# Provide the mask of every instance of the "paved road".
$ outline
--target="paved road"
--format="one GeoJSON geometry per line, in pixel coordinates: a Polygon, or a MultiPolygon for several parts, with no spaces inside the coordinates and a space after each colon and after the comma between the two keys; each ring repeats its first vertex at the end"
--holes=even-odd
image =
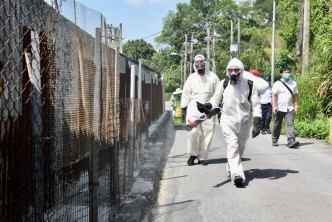
{"type": "Polygon", "coordinates": [[[225,169],[226,159],[226,146],[219,123],[215,131],[209,154],[209,166],[203,166],[196,164],[192,166],[187,166],[186,141],[187,132],[183,130],[174,130],[170,124],[168,139],[171,143],[169,153],[160,185],[158,199],[153,210],[153,221],[200,221],[288,221],[332,221],[332,149],[321,141],[298,138],[301,143],[299,149],[290,149],[286,147],[286,137],[282,136],[279,141],[279,146],[274,148],[271,144],[271,135],[260,135],[254,139],[250,138],[247,143],[247,147],[242,160],[245,171],[246,181],[243,188],[236,188],[227,177],[225,169]]]}

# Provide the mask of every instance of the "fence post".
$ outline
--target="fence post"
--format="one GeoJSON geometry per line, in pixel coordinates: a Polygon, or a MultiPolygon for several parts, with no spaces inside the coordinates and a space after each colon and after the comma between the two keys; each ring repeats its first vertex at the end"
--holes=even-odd
{"type": "Polygon", "coordinates": [[[135,111],[135,65],[131,65],[131,74],[130,93],[131,105],[130,118],[130,122],[129,141],[129,174],[131,177],[131,179],[133,179],[134,163],[134,149],[135,145],[134,140],[134,135],[135,111]]]}
{"type": "Polygon", "coordinates": [[[100,108],[101,102],[100,98],[101,92],[100,94],[101,86],[101,37],[102,39],[101,32],[101,28],[96,28],[95,43],[95,51],[94,62],[96,70],[95,75],[94,97],[93,118],[93,136],[94,134],[93,142],[94,140],[92,147],[90,148],[89,169],[89,212],[89,217],[91,222],[97,222],[98,218],[98,167],[99,161],[98,154],[100,147],[100,118],[101,118],[100,114],[101,106],[100,108]]]}
{"type": "Polygon", "coordinates": [[[41,99],[41,85],[40,62],[40,56],[39,51],[40,47],[39,42],[39,36],[37,32],[31,31],[31,53],[25,52],[25,57],[31,86],[32,96],[31,102],[32,110],[31,118],[32,126],[32,132],[33,154],[34,167],[35,187],[35,195],[34,199],[35,207],[35,221],[43,221],[43,183],[42,164],[42,160],[43,154],[40,146],[42,142],[41,140],[42,136],[42,121],[41,106],[42,108],[41,99]]]}
{"type": "Polygon", "coordinates": [[[138,96],[137,117],[139,123],[137,133],[139,154],[138,156],[139,158],[139,162],[138,160],[139,165],[139,167],[143,156],[142,143],[142,118],[141,114],[142,106],[142,61],[143,60],[139,59],[139,63],[138,80],[138,96]]]}
{"type": "Polygon", "coordinates": [[[162,107],[162,113],[166,112],[165,111],[165,83],[164,76],[161,77],[162,82],[161,80],[162,88],[162,105],[163,109],[162,107]]]}

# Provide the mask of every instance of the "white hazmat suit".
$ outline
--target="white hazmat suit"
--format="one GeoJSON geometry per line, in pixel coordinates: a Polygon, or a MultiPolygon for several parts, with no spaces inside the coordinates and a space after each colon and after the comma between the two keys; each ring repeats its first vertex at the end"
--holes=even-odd
{"type": "MultiPolygon", "coordinates": [[[[193,121],[199,118],[203,114],[198,111],[196,102],[199,102],[203,104],[208,102],[213,95],[216,89],[219,82],[220,82],[218,76],[214,73],[206,70],[203,76],[199,75],[195,68],[195,72],[190,75],[186,81],[183,89],[181,103],[181,107],[187,107],[187,112],[186,121],[193,121]]],[[[201,124],[194,128],[188,133],[187,142],[187,152],[189,156],[197,156],[198,161],[206,160],[208,156],[208,153],[214,130],[215,124],[215,118],[213,117],[208,119],[201,124]]]]}
{"type": "MultiPolygon", "coordinates": [[[[228,164],[226,170],[230,171],[231,175],[231,179],[234,183],[234,176],[240,176],[245,182],[245,177],[241,161],[241,158],[245,149],[245,145],[248,138],[250,129],[252,124],[252,117],[261,117],[261,110],[260,99],[257,90],[258,87],[263,93],[266,89],[261,85],[265,85],[265,81],[257,86],[254,77],[253,82],[252,93],[249,101],[248,97],[250,92],[247,75],[252,75],[250,74],[244,74],[244,67],[242,62],[235,58],[228,63],[227,70],[232,66],[239,67],[240,71],[236,85],[232,85],[228,81],[228,85],[224,90],[223,83],[225,80],[221,81],[214,95],[210,100],[213,107],[218,106],[223,99],[223,107],[220,122],[227,145],[227,154],[228,164]]],[[[229,78],[230,74],[226,71],[229,78]]]]}

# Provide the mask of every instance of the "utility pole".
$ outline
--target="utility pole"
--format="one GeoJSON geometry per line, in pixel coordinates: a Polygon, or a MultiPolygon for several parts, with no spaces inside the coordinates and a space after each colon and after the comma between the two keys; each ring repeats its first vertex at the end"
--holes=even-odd
{"type": "Polygon", "coordinates": [[[303,26],[303,48],[302,53],[303,51],[302,58],[302,75],[307,72],[308,68],[309,58],[309,54],[310,28],[310,0],[304,0],[304,14],[303,19],[304,17],[303,26]]]}
{"type": "Polygon", "coordinates": [[[272,53],[271,58],[272,56],[271,61],[271,85],[275,84],[274,83],[274,67],[275,51],[275,22],[276,18],[275,20],[276,8],[276,0],[273,0],[273,19],[272,36],[272,53]]]}
{"type": "Polygon", "coordinates": [[[137,50],[138,44],[136,39],[135,53],[135,59],[137,62],[137,50]]]}
{"type": "Polygon", "coordinates": [[[194,34],[192,31],[191,36],[191,44],[190,59],[190,69],[189,74],[193,73],[192,72],[193,58],[193,34],[194,34]]]}
{"type": "MultiPolygon", "coordinates": [[[[231,45],[232,45],[234,41],[233,40],[233,19],[231,19],[231,45]]],[[[233,57],[231,53],[230,58],[231,60],[233,57]]]]}
{"type": "Polygon", "coordinates": [[[181,89],[183,89],[183,71],[182,67],[183,61],[183,53],[179,54],[181,55],[181,89]]]}
{"type": "Polygon", "coordinates": [[[213,27],[213,49],[212,47],[213,51],[213,65],[212,72],[216,73],[216,65],[215,60],[216,54],[215,56],[216,46],[216,42],[217,32],[216,34],[215,24],[213,27]]]}
{"type": "Polygon", "coordinates": [[[122,53],[122,23],[120,23],[119,34],[119,43],[120,53],[122,53]]]}
{"type": "Polygon", "coordinates": [[[216,73],[216,60],[215,62],[216,58],[216,38],[222,37],[221,36],[221,35],[216,33],[215,22],[213,25],[213,36],[212,34],[213,41],[212,46],[213,44],[212,48],[213,52],[213,63],[212,72],[216,73]]]}
{"type": "Polygon", "coordinates": [[[207,65],[207,70],[211,69],[210,68],[209,66],[210,62],[210,23],[207,28],[207,36],[208,34],[207,39],[207,62],[208,60],[207,65]]]}
{"type": "Polygon", "coordinates": [[[240,31],[241,21],[239,16],[238,18],[238,58],[240,61],[240,44],[241,30],[240,31]]]}
{"type": "Polygon", "coordinates": [[[113,26],[112,24],[109,28],[110,35],[109,33],[110,36],[108,37],[110,38],[110,42],[114,41],[113,40],[113,26]]]}
{"type": "Polygon", "coordinates": [[[186,71],[187,65],[186,67],[187,63],[187,48],[188,42],[187,44],[188,38],[188,34],[185,34],[185,54],[184,69],[184,79],[183,80],[185,83],[186,79],[186,71]]]}

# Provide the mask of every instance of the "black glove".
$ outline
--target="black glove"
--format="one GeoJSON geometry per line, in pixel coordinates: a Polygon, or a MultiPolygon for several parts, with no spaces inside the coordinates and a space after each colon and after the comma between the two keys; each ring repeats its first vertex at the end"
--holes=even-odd
{"type": "Polygon", "coordinates": [[[182,113],[186,113],[187,109],[187,107],[183,107],[182,109],[182,113]]]}
{"type": "Polygon", "coordinates": [[[254,117],[254,124],[252,132],[252,138],[254,138],[260,134],[260,128],[261,118],[259,117],[254,117]]]}
{"type": "Polygon", "coordinates": [[[206,113],[207,119],[210,119],[213,115],[213,113],[209,112],[206,113]]]}
{"type": "Polygon", "coordinates": [[[210,103],[206,103],[203,105],[202,103],[196,102],[197,104],[197,108],[201,113],[208,112],[209,112],[212,107],[212,104],[210,103]]]}

